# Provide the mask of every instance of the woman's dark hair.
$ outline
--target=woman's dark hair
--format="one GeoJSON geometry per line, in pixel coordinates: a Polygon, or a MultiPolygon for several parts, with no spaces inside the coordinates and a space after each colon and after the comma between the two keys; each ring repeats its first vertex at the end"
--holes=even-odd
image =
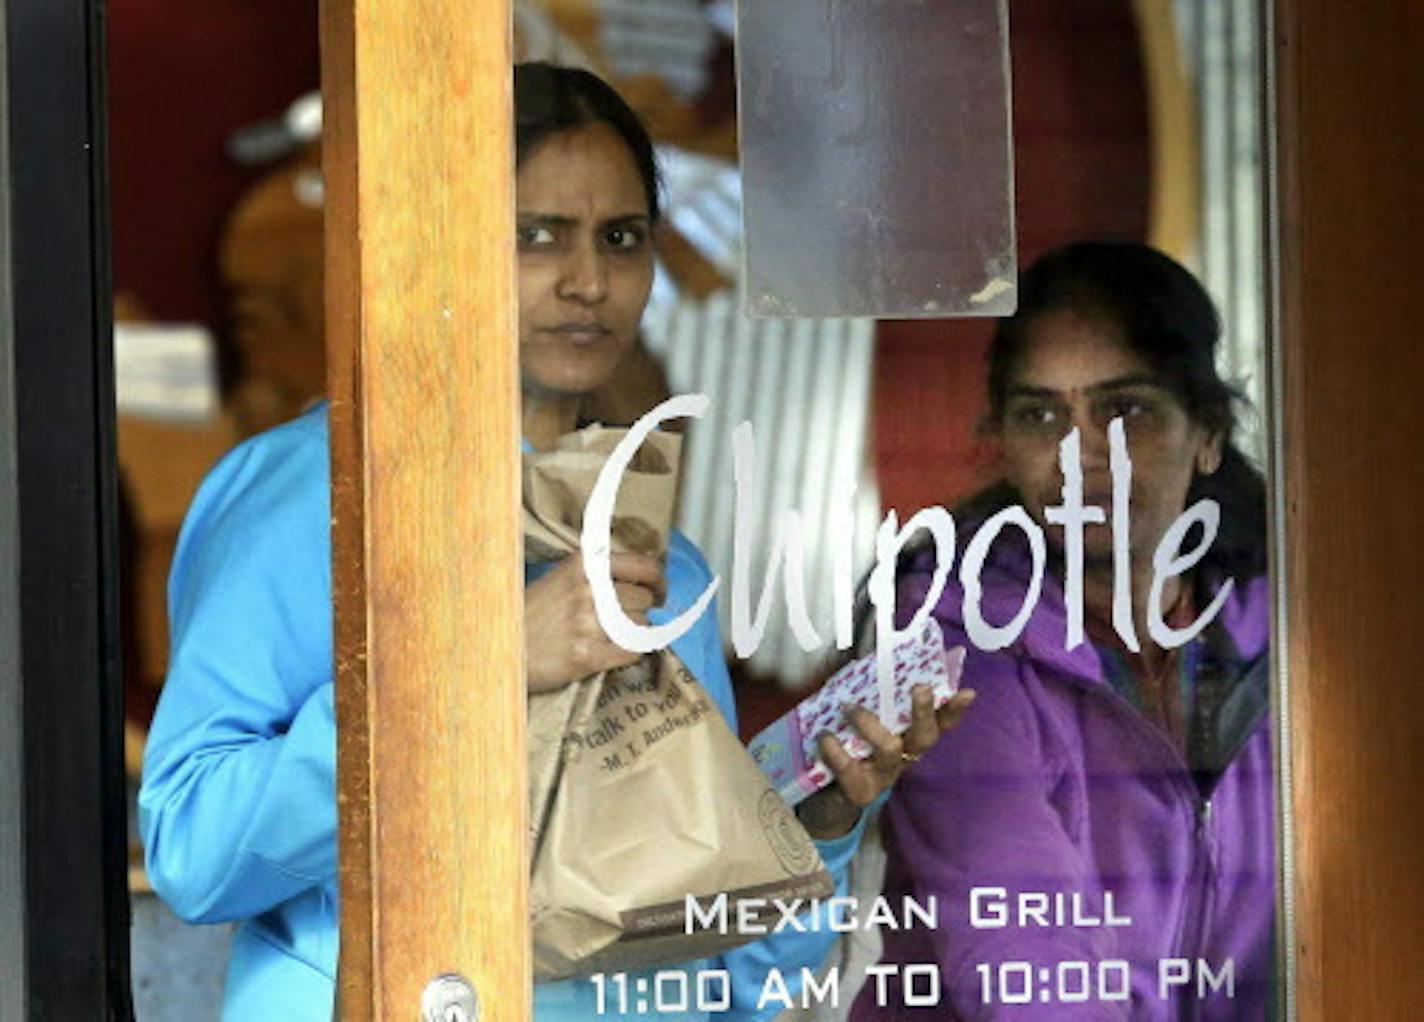
{"type": "Polygon", "coordinates": [[[647,196],[650,219],[656,224],[660,216],[659,182],[652,140],[640,119],[615,90],[596,75],[582,69],[533,62],[515,65],[514,71],[516,166],[544,139],[560,131],[600,123],[606,124],[617,132],[626,144],[639,171],[647,196]]]}
{"type": "Polygon", "coordinates": [[[1223,440],[1223,459],[1215,473],[1195,476],[1187,494],[1188,505],[1207,498],[1218,501],[1222,509],[1219,535],[1203,564],[1204,574],[1252,576],[1266,571],[1266,496],[1264,478],[1232,441],[1237,422],[1237,408],[1246,404],[1244,395],[1217,372],[1216,355],[1222,331],[1221,320],[1209,295],[1195,277],[1173,259],[1145,244],[1126,242],[1080,242],[1060,248],[1036,260],[1020,278],[1018,311],[1011,317],[1000,321],[988,354],[989,421],[1001,422],[1010,384],[1036,320],[1047,313],[1066,310],[1116,326],[1128,348],[1145,361],[1156,380],[1180,401],[1192,421],[1223,440]]]}

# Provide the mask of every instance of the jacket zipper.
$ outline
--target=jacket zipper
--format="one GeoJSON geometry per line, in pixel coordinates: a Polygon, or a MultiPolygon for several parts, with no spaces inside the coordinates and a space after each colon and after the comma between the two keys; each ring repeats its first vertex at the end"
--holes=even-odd
{"type": "MultiPolygon", "coordinates": [[[[1214,908],[1217,865],[1215,834],[1211,796],[1201,798],[1196,810],[1195,844],[1198,855],[1200,883],[1194,930],[1190,943],[1184,940],[1181,946],[1183,952],[1190,946],[1192,951],[1191,968],[1196,969],[1196,962],[1202,959],[1206,951],[1207,936],[1214,908]]],[[[1189,990],[1184,992],[1184,1006],[1181,1014],[1185,1020],[1196,1020],[1200,1014],[1200,1000],[1191,997],[1189,990]]]]}
{"type": "MultiPolygon", "coordinates": [[[[1179,921],[1173,946],[1179,953],[1190,946],[1194,954],[1193,963],[1204,954],[1217,871],[1215,834],[1212,797],[1216,782],[1204,794],[1191,776],[1190,766],[1179,750],[1106,682],[1085,684],[1074,679],[1072,683],[1088,690],[1100,692],[1118,715],[1131,722],[1128,726],[1157,744],[1176,768],[1174,782],[1185,795],[1187,804],[1191,807],[1193,859],[1191,873],[1198,880],[1179,921]]],[[[1259,716],[1235,744],[1225,758],[1227,764],[1232,763],[1259,726],[1259,716]]],[[[1199,1002],[1185,997],[1185,1006],[1178,1016],[1191,1021],[1199,1016],[1199,1002]]]]}
{"type": "MultiPolygon", "coordinates": [[[[1192,825],[1192,853],[1189,875],[1204,878],[1203,850],[1205,827],[1210,821],[1210,799],[1203,797],[1191,774],[1189,765],[1182,754],[1107,682],[1082,687],[1101,693],[1096,697],[1105,700],[1130,728],[1155,743],[1173,764],[1173,783],[1183,795],[1189,809],[1192,825]]],[[[1194,946],[1205,938],[1205,921],[1202,917],[1201,895],[1195,883],[1178,919],[1171,947],[1176,951],[1185,948],[1190,937],[1194,946]]]]}

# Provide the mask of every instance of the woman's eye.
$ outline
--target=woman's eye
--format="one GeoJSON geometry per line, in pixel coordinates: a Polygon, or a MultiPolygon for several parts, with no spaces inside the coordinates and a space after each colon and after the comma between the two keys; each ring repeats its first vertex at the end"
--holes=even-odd
{"type": "Polygon", "coordinates": [[[1104,410],[1105,414],[1100,417],[1110,421],[1115,418],[1121,418],[1125,420],[1141,419],[1149,416],[1156,411],[1156,404],[1150,400],[1138,397],[1123,396],[1108,402],[1104,410]]]}
{"type": "Polygon", "coordinates": [[[605,244],[611,249],[618,251],[634,251],[641,247],[645,239],[643,232],[630,228],[615,228],[605,234],[605,244]]]}
{"type": "Polygon", "coordinates": [[[518,227],[516,232],[518,244],[522,248],[531,248],[546,247],[552,245],[555,240],[554,234],[548,227],[529,225],[518,227]]]}
{"type": "Polygon", "coordinates": [[[1028,429],[1038,430],[1055,427],[1059,421],[1058,410],[1049,405],[1036,405],[1022,405],[1014,409],[1012,416],[1015,425],[1028,429]]]}

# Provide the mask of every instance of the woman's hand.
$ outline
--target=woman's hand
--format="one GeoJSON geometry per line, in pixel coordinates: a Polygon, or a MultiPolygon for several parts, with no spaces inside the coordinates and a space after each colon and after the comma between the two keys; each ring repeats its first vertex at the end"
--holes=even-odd
{"type": "MultiPolygon", "coordinates": [[[[530,692],[551,691],[596,673],[631,664],[642,656],[619,647],[607,637],[598,621],[590,587],[578,556],[568,556],[525,589],[525,629],[527,685],[530,692]]],[[[629,553],[612,553],[611,572],[620,603],[628,617],[641,624],[647,624],[646,611],[660,602],[665,591],[662,562],[652,557],[629,553]]]]}
{"type": "Polygon", "coordinates": [[[874,714],[858,705],[848,708],[847,717],[856,729],[874,748],[870,757],[862,761],[852,757],[837,738],[827,732],[817,740],[824,760],[835,775],[836,783],[811,796],[797,807],[798,817],[814,839],[825,840],[843,836],[854,827],[862,810],[896,782],[903,771],[930,750],[943,734],[956,727],[976,694],[970,689],[961,690],[936,711],[930,687],[916,684],[912,691],[912,722],[902,737],[889,732],[874,714]]]}

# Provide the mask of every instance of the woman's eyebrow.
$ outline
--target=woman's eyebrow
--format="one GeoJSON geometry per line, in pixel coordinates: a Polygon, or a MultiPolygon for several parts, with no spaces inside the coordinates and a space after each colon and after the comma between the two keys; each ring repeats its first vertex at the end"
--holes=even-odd
{"type": "MultiPolygon", "coordinates": [[[[1133,373],[1092,384],[1084,388],[1073,388],[1072,392],[1097,395],[1135,387],[1148,387],[1156,389],[1164,389],[1163,384],[1151,375],[1144,373],[1133,373]]],[[[1019,383],[1010,385],[1007,390],[1008,397],[1018,397],[1048,399],[1060,399],[1065,397],[1070,391],[1039,385],[1019,383]]]]}
{"type": "Polygon", "coordinates": [[[517,220],[542,226],[553,227],[567,227],[576,226],[579,221],[575,218],[554,214],[550,214],[528,211],[517,211],[517,220]]]}
{"type": "Polygon", "coordinates": [[[1145,373],[1132,373],[1095,384],[1087,388],[1088,393],[1096,394],[1137,387],[1147,387],[1155,389],[1164,389],[1164,385],[1157,378],[1145,373]]]}
{"type": "Polygon", "coordinates": [[[650,222],[650,218],[646,213],[632,212],[616,215],[604,220],[603,225],[607,227],[634,226],[646,225],[650,222]]]}
{"type": "MultiPolygon", "coordinates": [[[[535,211],[517,211],[517,219],[522,222],[551,227],[575,227],[582,221],[578,218],[559,214],[543,213],[535,211]]],[[[602,226],[629,226],[648,223],[650,219],[647,214],[638,212],[628,212],[606,218],[600,222],[602,226]]]]}
{"type": "Polygon", "coordinates": [[[1063,392],[1049,387],[1024,384],[1011,384],[1007,390],[1007,396],[1012,397],[1051,398],[1058,398],[1063,396],[1063,392]]]}

